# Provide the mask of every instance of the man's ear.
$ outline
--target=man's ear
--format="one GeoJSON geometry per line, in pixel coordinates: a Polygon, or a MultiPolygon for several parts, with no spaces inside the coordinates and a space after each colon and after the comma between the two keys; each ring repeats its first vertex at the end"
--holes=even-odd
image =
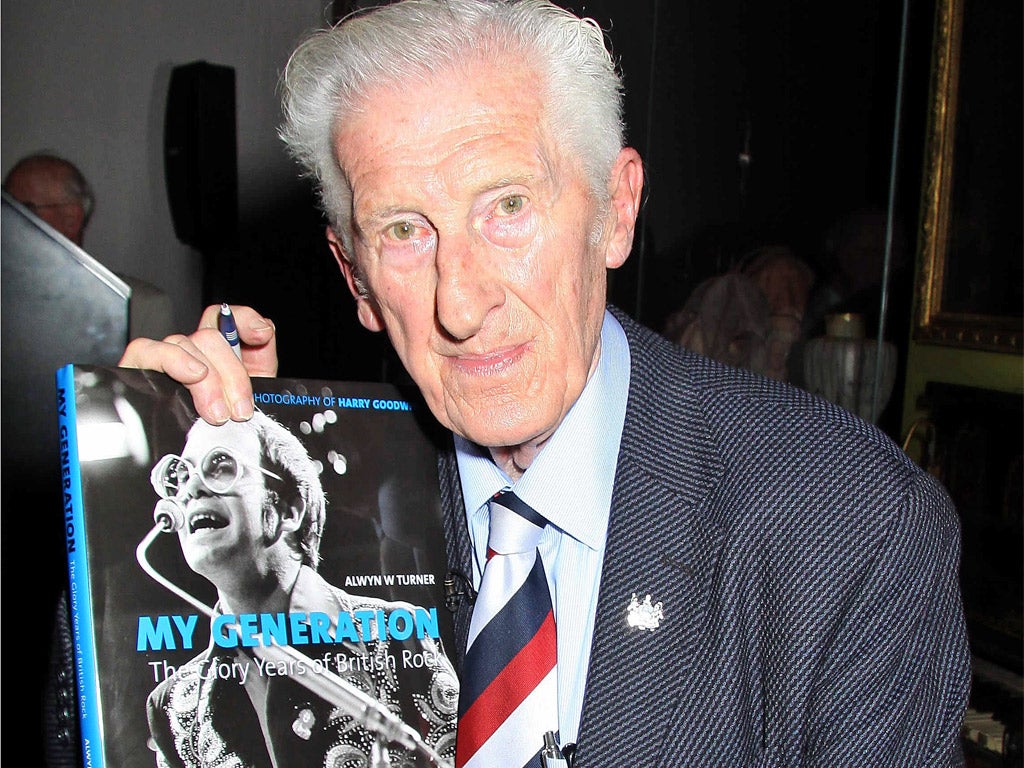
{"type": "Polygon", "coordinates": [[[370,331],[377,332],[384,330],[384,323],[372,301],[358,286],[353,265],[345,251],[341,241],[337,236],[332,227],[328,226],[326,232],[329,247],[346,281],[347,286],[356,301],[357,309],[357,316],[361,324],[370,331]]]}
{"type": "Polygon", "coordinates": [[[289,533],[297,531],[302,524],[305,513],[305,505],[303,500],[296,494],[293,498],[282,499],[278,502],[277,507],[282,532],[289,533]]]}
{"type": "Polygon", "coordinates": [[[641,199],[644,177],[642,160],[638,152],[632,148],[626,146],[620,152],[615,162],[609,184],[611,208],[611,229],[606,252],[606,265],[610,270],[619,267],[626,261],[632,248],[636,221],[640,211],[641,199]]]}

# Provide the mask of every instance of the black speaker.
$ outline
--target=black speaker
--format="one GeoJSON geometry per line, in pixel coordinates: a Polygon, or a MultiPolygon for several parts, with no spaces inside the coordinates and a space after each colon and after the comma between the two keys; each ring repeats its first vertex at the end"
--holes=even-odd
{"type": "Polygon", "coordinates": [[[201,250],[229,245],[237,236],[238,202],[237,154],[235,115],[235,73],[232,67],[198,61],[175,67],[171,73],[165,117],[164,146],[166,188],[175,232],[180,241],[201,250]]]}

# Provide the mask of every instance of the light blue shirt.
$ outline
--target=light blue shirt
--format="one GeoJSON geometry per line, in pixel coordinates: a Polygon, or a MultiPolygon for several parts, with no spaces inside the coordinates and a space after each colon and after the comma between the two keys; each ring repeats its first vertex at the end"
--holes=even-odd
{"type": "Polygon", "coordinates": [[[508,487],[550,522],[538,544],[553,597],[557,634],[559,727],[561,744],[577,741],[596,612],[599,581],[604,553],[615,470],[625,413],[629,379],[629,348],[621,325],[606,310],[602,329],[600,354],[597,369],[559,427],[516,484],[493,463],[487,450],[456,436],[455,444],[470,536],[474,550],[473,581],[478,589],[485,559],[489,525],[487,502],[495,492],[508,487]]]}

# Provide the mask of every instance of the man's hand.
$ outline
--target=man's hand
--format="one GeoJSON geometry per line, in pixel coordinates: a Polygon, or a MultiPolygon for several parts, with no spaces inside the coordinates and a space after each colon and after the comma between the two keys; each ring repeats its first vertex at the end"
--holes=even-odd
{"type": "Polygon", "coordinates": [[[151,369],[163,372],[185,385],[191,392],[198,415],[212,424],[222,424],[229,420],[244,421],[253,414],[253,394],[249,376],[275,376],[277,371],[276,338],[274,324],[249,307],[231,306],[242,345],[241,363],[217,327],[220,304],[208,306],[203,312],[196,330],[191,335],[173,334],[160,341],[139,337],[130,342],[118,364],[124,367],[151,369]]]}

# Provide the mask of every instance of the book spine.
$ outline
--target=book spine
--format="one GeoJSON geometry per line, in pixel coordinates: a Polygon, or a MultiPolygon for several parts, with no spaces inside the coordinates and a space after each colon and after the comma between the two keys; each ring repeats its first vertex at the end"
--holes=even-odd
{"type": "Polygon", "coordinates": [[[56,378],[57,403],[63,506],[69,581],[69,598],[74,652],[73,656],[77,686],[79,720],[83,762],[85,766],[103,766],[102,721],[100,707],[91,590],[79,460],[74,375],[74,366],[69,364],[59,369],[56,378]]]}

